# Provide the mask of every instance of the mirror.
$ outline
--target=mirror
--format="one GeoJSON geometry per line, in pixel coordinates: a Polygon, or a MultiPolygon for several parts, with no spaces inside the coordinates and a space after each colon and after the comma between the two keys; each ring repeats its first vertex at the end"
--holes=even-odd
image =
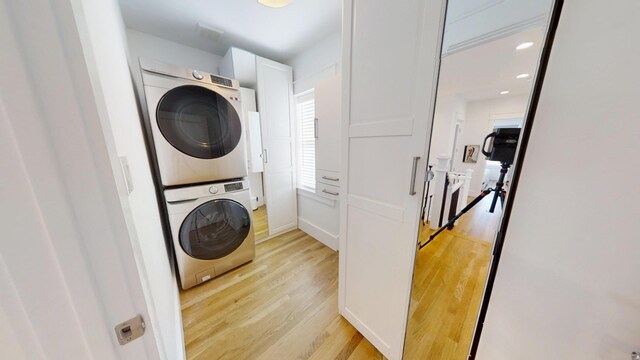
{"type": "Polygon", "coordinates": [[[513,163],[519,131],[523,124],[542,47],[545,40],[547,23],[553,0],[474,1],[468,0],[449,0],[443,42],[439,79],[428,162],[433,178],[425,184],[419,239],[421,249],[417,251],[405,345],[404,359],[467,359],[472,341],[492,257],[491,253],[501,219],[504,196],[508,197],[513,163]],[[457,217],[466,208],[467,212],[457,217]]]}

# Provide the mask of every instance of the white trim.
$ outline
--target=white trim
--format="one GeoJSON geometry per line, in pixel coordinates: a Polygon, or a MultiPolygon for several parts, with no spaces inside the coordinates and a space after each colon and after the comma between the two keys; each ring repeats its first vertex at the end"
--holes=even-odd
{"type": "Polygon", "coordinates": [[[468,11],[464,12],[456,17],[452,18],[450,22],[447,23],[447,25],[456,23],[457,22],[461,20],[465,19],[499,4],[504,2],[506,0],[491,0],[484,4],[482,4],[468,11]]]}
{"type": "Polygon", "coordinates": [[[511,119],[520,118],[524,119],[525,115],[524,113],[520,112],[513,112],[511,113],[493,113],[489,114],[489,118],[488,121],[502,120],[507,119],[511,119]]]}
{"type": "Polygon", "coordinates": [[[453,44],[449,45],[447,49],[442,54],[442,58],[464,50],[478,46],[496,40],[510,36],[531,28],[546,25],[548,20],[548,13],[543,13],[513,24],[499,28],[493,31],[453,44]]]}
{"type": "Polygon", "coordinates": [[[308,220],[298,216],[298,225],[299,229],[311,236],[336,252],[338,250],[339,240],[339,236],[330,233],[319,227],[308,220]]]}

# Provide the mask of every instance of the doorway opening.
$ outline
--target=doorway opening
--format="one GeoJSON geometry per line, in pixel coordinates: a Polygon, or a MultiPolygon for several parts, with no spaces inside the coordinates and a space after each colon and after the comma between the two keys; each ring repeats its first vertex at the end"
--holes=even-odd
{"type": "MultiPolygon", "coordinates": [[[[513,173],[519,162],[492,161],[487,153],[498,142],[485,144],[485,137],[502,129],[512,129],[519,133],[532,96],[542,53],[549,39],[548,19],[552,12],[553,1],[536,2],[544,15],[538,23],[479,43],[461,48],[451,46],[456,29],[460,26],[460,4],[450,1],[446,21],[438,88],[428,163],[433,178],[425,183],[422,215],[418,241],[421,246],[416,255],[409,319],[405,341],[405,358],[468,358],[473,351],[477,320],[480,313],[487,284],[503,215],[504,200],[493,207],[494,195],[501,194],[508,199],[512,194],[513,173]],[[463,130],[458,134],[458,120],[461,113],[464,120],[463,130]]],[[[517,23],[523,14],[506,14],[502,21],[517,23]]],[[[521,0],[522,5],[532,5],[533,1],[521,0]]],[[[540,15],[534,11],[528,18],[540,15]]]]}

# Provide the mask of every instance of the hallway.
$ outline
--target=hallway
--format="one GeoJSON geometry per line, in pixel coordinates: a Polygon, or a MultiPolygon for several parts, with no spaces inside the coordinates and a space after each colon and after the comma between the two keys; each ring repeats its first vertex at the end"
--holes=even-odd
{"type": "MultiPolygon", "coordinates": [[[[494,214],[487,212],[492,201],[489,195],[460,219],[453,230],[446,230],[417,254],[412,294],[411,310],[405,347],[405,359],[423,358],[432,359],[466,359],[473,334],[479,308],[484,290],[492,245],[501,214],[500,205],[494,214]]],[[[431,230],[426,226],[422,226],[420,234],[421,243],[427,240],[431,230]]]]}

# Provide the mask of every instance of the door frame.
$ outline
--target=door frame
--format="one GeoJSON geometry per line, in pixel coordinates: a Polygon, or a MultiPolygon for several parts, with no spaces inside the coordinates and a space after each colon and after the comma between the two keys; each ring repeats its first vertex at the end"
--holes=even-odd
{"type": "Polygon", "coordinates": [[[498,268],[510,217],[516,197],[517,190],[528,145],[545,76],[563,5],[565,0],[553,0],[553,4],[550,14],[545,39],[539,59],[538,69],[535,74],[535,78],[525,116],[512,173],[512,179],[510,187],[510,194],[505,201],[503,213],[492,252],[493,260],[490,265],[489,271],[469,353],[468,359],[475,359],[480,342],[483,326],[485,321],[498,268]]]}

